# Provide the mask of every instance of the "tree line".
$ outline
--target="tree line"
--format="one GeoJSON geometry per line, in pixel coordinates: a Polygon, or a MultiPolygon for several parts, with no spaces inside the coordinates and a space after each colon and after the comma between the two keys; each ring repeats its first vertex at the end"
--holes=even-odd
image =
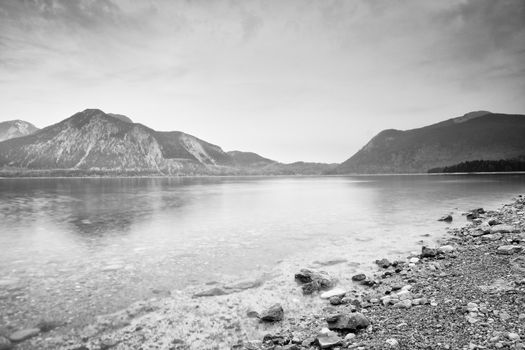
{"type": "Polygon", "coordinates": [[[512,172],[525,171],[525,156],[513,159],[489,160],[477,160],[462,162],[458,164],[439,168],[434,168],[427,171],[430,173],[448,173],[483,172],[512,172]]]}

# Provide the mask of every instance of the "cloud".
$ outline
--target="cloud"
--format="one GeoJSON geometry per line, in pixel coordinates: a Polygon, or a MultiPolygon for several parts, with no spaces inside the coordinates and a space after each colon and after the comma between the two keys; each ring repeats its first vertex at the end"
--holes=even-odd
{"type": "MultiPolygon", "coordinates": [[[[279,159],[300,160],[299,152],[315,152],[319,149],[329,150],[336,136],[348,141],[347,155],[367,141],[363,134],[381,127],[408,127],[478,109],[519,111],[525,107],[518,97],[524,94],[525,1],[519,0],[448,0],[432,1],[410,0],[390,1],[376,0],[85,0],[2,0],[0,6],[0,93],[4,98],[3,109],[9,114],[48,119],[36,122],[41,126],[89,106],[103,108],[130,115],[161,129],[182,129],[227,147],[259,151],[260,146],[269,147],[268,153],[279,159]],[[274,134],[275,144],[288,142],[288,131],[300,125],[305,138],[328,143],[322,147],[304,144],[280,158],[271,147],[256,143],[251,129],[256,125],[258,130],[274,134]],[[50,116],[40,114],[44,104],[50,116]],[[231,132],[231,124],[241,129],[231,132]]],[[[309,159],[343,160],[346,156],[320,155],[309,159]]]]}

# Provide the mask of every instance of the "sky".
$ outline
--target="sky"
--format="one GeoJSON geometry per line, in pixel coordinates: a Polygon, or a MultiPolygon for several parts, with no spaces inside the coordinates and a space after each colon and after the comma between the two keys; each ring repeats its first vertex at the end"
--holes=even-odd
{"type": "Polygon", "coordinates": [[[0,121],[22,119],[41,127],[55,123],[87,108],[99,108],[106,112],[123,114],[154,129],[183,131],[229,150],[252,151],[282,162],[302,161],[342,162],[359,150],[368,140],[383,129],[393,128],[402,130],[420,127],[477,110],[525,114],[525,0],[515,0],[160,0],[0,0],[0,121]]]}

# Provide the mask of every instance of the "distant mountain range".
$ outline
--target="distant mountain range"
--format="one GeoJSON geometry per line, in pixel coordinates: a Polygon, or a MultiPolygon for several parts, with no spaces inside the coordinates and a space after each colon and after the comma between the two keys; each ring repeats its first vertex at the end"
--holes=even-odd
{"type": "Polygon", "coordinates": [[[51,126],[15,137],[0,142],[0,168],[18,173],[23,170],[32,171],[59,171],[62,175],[67,170],[80,174],[93,172],[99,173],[182,175],[288,174],[321,174],[335,167],[329,164],[305,163],[282,164],[250,152],[225,152],[219,147],[188,134],[178,131],[164,132],[156,131],[141,124],[135,123],[129,118],[123,115],[107,113],[97,109],[87,109],[51,126]]]}
{"type": "Polygon", "coordinates": [[[525,115],[498,114],[485,111],[477,111],[425,127],[404,131],[391,129],[382,131],[370,141],[359,151],[332,171],[328,171],[333,174],[370,174],[401,173],[425,173],[432,169],[438,169],[468,161],[479,160],[489,160],[512,159],[525,155],[525,115]]]}
{"type": "Polygon", "coordinates": [[[20,120],[11,120],[13,121],[0,122],[0,142],[6,140],[13,138],[29,135],[39,130],[33,124],[20,120]]]}
{"type": "Polygon", "coordinates": [[[39,130],[30,123],[19,120],[0,123],[0,175],[11,176],[44,175],[48,176],[87,175],[265,175],[373,174],[398,173],[420,173],[469,168],[474,165],[486,168],[517,168],[516,161],[525,158],[525,115],[498,114],[482,111],[468,113],[463,116],[421,128],[404,131],[391,129],[382,131],[349,159],[340,164],[298,162],[285,164],[264,157],[252,152],[234,151],[226,152],[220,147],[180,131],[160,132],[134,122],[129,118],[119,114],[105,113],[98,109],[86,109],[58,123],[39,130]]]}

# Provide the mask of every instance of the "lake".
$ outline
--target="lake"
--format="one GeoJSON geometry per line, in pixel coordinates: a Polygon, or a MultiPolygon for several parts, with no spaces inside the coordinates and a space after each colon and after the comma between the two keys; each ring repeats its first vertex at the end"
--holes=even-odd
{"type": "Polygon", "coordinates": [[[424,176],[292,177],[134,178],[0,179],[0,292],[1,326],[11,325],[18,327],[30,326],[40,319],[58,319],[69,322],[72,326],[84,324],[95,315],[115,311],[137,300],[165,295],[170,291],[213,281],[233,280],[270,270],[280,261],[294,259],[305,264],[337,257],[356,263],[370,263],[378,257],[395,256],[419,249],[420,244],[443,235],[448,227],[464,224],[465,220],[461,213],[475,207],[495,208],[525,191],[525,175],[496,175],[424,176]],[[450,224],[436,221],[440,216],[453,212],[454,222],[450,224]]]}

